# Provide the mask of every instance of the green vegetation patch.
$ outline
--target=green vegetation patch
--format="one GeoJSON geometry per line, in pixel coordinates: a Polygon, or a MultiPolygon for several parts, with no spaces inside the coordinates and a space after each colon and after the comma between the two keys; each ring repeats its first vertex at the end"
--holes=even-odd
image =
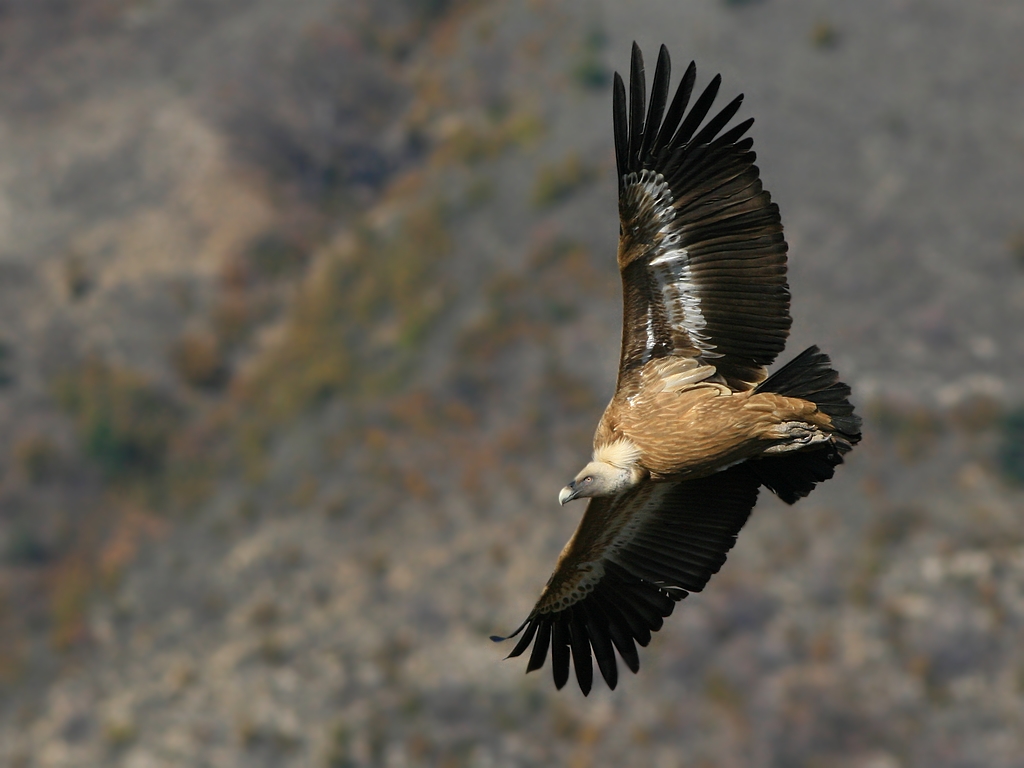
{"type": "Polygon", "coordinates": [[[536,207],[541,208],[556,204],[569,198],[577,191],[597,178],[599,173],[595,166],[584,162],[576,151],[570,153],[561,161],[544,166],[539,171],[532,194],[532,202],[536,207]]]}
{"type": "Polygon", "coordinates": [[[435,268],[446,258],[452,247],[445,210],[438,204],[425,204],[402,213],[386,225],[358,228],[347,242],[336,247],[314,271],[302,289],[280,341],[265,356],[243,387],[246,399],[257,408],[262,417],[276,423],[336,396],[377,395],[399,391],[421,342],[443,309],[446,293],[435,268]]]}
{"type": "Polygon", "coordinates": [[[1024,485],[1024,406],[1007,413],[1000,425],[1001,438],[998,453],[999,466],[1004,476],[1010,481],[1019,485],[1024,485]]]}
{"type": "Polygon", "coordinates": [[[14,349],[12,344],[7,340],[0,338],[0,388],[6,387],[14,383],[15,379],[14,370],[14,349]]]}
{"type": "Polygon", "coordinates": [[[577,55],[572,70],[572,74],[577,84],[584,88],[589,89],[602,90],[611,83],[611,74],[603,60],[603,52],[608,42],[608,37],[604,30],[598,28],[592,30],[586,37],[577,55]]]}
{"type": "Polygon", "coordinates": [[[253,240],[246,249],[244,256],[245,261],[257,278],[274,280],[285,277],[291,277],[302,272],[305,268],[308,254],[304,245],[295,238],[287,236],[279,232],[270,231],[263,234],[253,240]]]}
{"type": "Polygon", "coordinates": [[[78,367],[59,376],[54,384],[54,394],[61,407],[73,417],[83,451],[112,478],[125,478],[140,474],[151,474],[162,467],[172,435],[182,422],[183,413],[171,398],[137,373],[112,365],[97,358],[91,358],[78,367]]]}
{"type": "Polygon", "coordinates": [[[537,116],[528,112],[516,112],[501,115],[482,123],[470,121],[455,120],[444,130],[433,155],[434,164],[440,166],[452,164],[475,164],[498,157],[510,149],[528,146],[536,142],[543,133],[543,125],[537,116]]]}

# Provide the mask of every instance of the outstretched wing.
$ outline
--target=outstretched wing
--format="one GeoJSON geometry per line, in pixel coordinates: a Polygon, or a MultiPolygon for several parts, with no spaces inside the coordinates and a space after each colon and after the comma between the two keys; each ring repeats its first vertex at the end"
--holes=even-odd
{"type": "Polygon", "coordinates": [[[744,463],[705,478],[681,482],[644,483],[619,496],[591,500],[582,521],[564,549],[554,571],[531,614],[513,635],[524,633],[509,656],[517,657],[533,644],[526,672],[542,667],[551,649],[554,683],[559,690],[568,682],[570,657],[582,692],[588,695],[593,681],[593,657],[609,687],[614,689],[619,675],[613,647],[634,673],[640,666],[635,642],[645,647],[679,600],[691,592],[701,591],[711,576],[719,570],[757,499],[759,481],[744,463]]]}
{"type": "Polygon", "coordinates": [[[741,94],[698,129],[709,113],[721,84],[717,75],[686,112],[695,80],[695,66],[691,61],[667,110],[670,64],[667,49],[661,46],[649,106],[645,108],[646,88],[642,52],[633,44],[628,108],[622,78],[615,73],[613,97],[614,133],[619,185],[620,238],[618,256],[624,291],[624,315],[620,376],[654,358],[672,355],[696,358],[711,367],[735,390],[748,390],[766,377],[766,369],[783,349],[790,327],[785,242],[778,207],[762,187],[750,138],[742,138],[754,120],[748,119],[720,134],[739,109],[741,94]]]}

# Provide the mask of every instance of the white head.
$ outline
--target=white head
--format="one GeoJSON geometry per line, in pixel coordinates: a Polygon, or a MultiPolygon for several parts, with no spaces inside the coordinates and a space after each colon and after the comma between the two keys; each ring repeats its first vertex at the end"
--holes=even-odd
{"type": "Polygon", "coordinates": [[[625,439],[621,439],[595,450],[593,460],[584,467],[570,484],[563,488],[559,494],[559,501],[562,505],[576,498],[611,496],[622,492],[638,483],[644,474],[638,464],[640,451],[633,443],[625,439]]]}
{"type": "Polygon", "coordinates": [[[609,496],[614,495],[632,486],[636,482],[633,478],[634,472],[629,469],[621,468],[605,462],[592,461],[581,470],[573,481],[562,489],[559,494],[560,505],[577,498],[609,496]]]}

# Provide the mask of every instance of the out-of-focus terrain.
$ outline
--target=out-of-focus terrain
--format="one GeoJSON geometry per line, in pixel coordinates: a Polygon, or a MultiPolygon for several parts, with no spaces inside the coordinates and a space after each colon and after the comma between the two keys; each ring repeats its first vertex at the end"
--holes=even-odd
{"type": "Polygon", "coordinates": [[[616,3],[321,0],[1,0],[0,14],[0,765],[13,767],[558,765],[871,767],[1024,765],[1024,100],[1024,6],[1014,2],[749,0],[616,3]],[[865,418],[865,440],[835,477],[794,508],[764,497],[719,576],[680,605],[617,691],[554,691],[547,670],[529,676],[486,638],[523,620],[583,508],[557,508],[556,493],[587,456],[593,427],[614,384],[620,321],[609,75],[626,67],[633,38],[653,62],[659,42],[670,45],[677,76],[694,57],[700,86],[721,71],[725,96],[744,91],[763,180],[781,206],[791,253],[794,329],[789,355],[814,342],[832,354],[865,418]]]}

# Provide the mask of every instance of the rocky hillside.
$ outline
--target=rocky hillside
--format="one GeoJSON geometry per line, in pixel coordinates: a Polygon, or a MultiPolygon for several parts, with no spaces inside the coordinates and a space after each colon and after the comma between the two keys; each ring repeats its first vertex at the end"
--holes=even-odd
{"type": "Polygon", "coordinates": [[[1024,8],[874,0],[846,8],[804,1],[674,3],[454,2],[134,2],[2,3],[0,7],[0,334],[0,759],[7,766],[374,766],[379,765],[1018,766],[1024,753],[1024,415],[1024,218],[1024,103],[1018,95],[1024,8]],[[554,495],[588,453],[592,429],[614,382],[619,327],[609,73],[626,68],[633,38],[651,55],[667,42],[679,72],[694,57],[700,85],[722,71],[725,95],[743,91],[764,181],[781,207],[791,254],[795,351],[814,341],[833,354],[866,418],[865,440],[834,479],[792,509],[764,497],[722,572],[677,609],[617,691],[554,691],[547,670],[529,676],[486,638],[521,622],[583,510],[558,507],[554,495]]]}

